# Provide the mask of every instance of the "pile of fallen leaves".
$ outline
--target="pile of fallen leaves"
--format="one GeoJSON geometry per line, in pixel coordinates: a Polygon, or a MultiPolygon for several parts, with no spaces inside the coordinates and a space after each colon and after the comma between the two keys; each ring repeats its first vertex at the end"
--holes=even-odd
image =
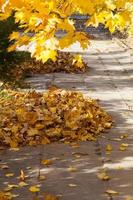
{"type": "Polygon", "coordinates": [[[63,72],[72,73],[82,73],[86,71],[87,70],[87,66],[80,55],[73,55],[67,52],[59,52],[58,50],[58,54],[56,62],[54,62],[51,60],[49,60],[45,63],[40,62],[35,60],[36,59],[27,59],[24,61],[15,66],[11,71],[11,75],[14,77],[18,77],[16,78],[19,79],[28,74],[43,73],[63,72]]]}
{"type": "Polygon", "coordinates": [[[4,193],[5,192],[0,191],[0,200],[9,200],[10,199],[9,196],[4,193]]]}
{"type": "MultiPolygon", "coordinates": [[[[11,192],[6,192],[0,191],[0,200],[11,200],[17,197],[19,197],[19,195],[12,194],[11,192]]],[[[58,200],[58,197],[54,196],[50,194],[45,194],[44,192],[43,199],[46,200],[58,200]]],[[[34,186],[33,185],[30,189],[31,192],[36,193],[40,191],[40,189],[38,187],[34,186]]],[[[10,185],[10,188],[19,188],[19,185],[10,185]]],[[[38,200],[41,198],[37,197],[33,198],[35,197],[32,198],[38,200]]],[[[23,183],[23,187],[24,185],[24,183],[27,184],[25,183],[26,182],[20,182],[22,186],[22,183],[23,183]]]]}
{"type": "Polygon", "coordinates": [[[40,93],[36,93],[35,91],[24,93],[26,92],[18,92],[14,91],[6,90],[1,91],[0,96],[0,141],[1,145],[6,145],[15,148],[19,146],[28,145],[47,144],[56,141],[70,142],[73,141],[81,141],[94,140],[106,129],[111,128],[112,122],[111,117],[100,107],[96,101],[89,98],[85,98],[82,93],[72,91],[68,91],[55,88],[52,88],[44,94],[40,93]]]}

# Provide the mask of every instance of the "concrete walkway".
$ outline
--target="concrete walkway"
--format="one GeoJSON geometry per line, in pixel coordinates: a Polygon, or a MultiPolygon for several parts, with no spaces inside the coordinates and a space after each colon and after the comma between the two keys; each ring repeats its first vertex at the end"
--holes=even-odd
{"type": "Polygon", "coordinates": [[[3,189],[9,184],[18,184],[20,180],[16,178],[19,176],[21,169],[28,176],[25,181],[29,185],[21,188],[15,188],[11,191],[20,195],[15,199],[22,200],[32,200],[36,195],[42,197],[42,193],[48,193],[56,195],[62,200],[133,200],[133,124],[133,73],[132,62],[133,60],[131,48],[130,51],[126,46],[115,40],[110,40],[102,41],[98,40],[96,41],[92,41],[92,46],[87,50],[83,52],[77,44],[71,47],[68,51],[81,53],[88,64],[89,68],[88,72],[84,74],[72,74],[58,73],[42,75],[37,74],[33,77],[27,79],[26,81],[35,89],[39,91],[45,91],[50,84],[58,86],[62,88],[82,91],[86,95],[99,100],[101,105],[109,112],[111,113],[114,119],[114,126],[108,134],[104,134],[97,142],[90,142],[80,143],[80,147],[73,145],[71,146],[63,144],[52,144],[47,146],[27,147],[20,149],[20,151],[0,151],[0,188],[3,189]],[[97,177],[97,173],[102,171],[106,170],[110,177],[110,181],[105,181],[101,180],[97,177]],[[34,194],[29,191],[29,187],[33,185],[39,185],[41,192],[34,194]],[[40,164],[42,159],[49,159],[52,161],[52,165],[47,166],[40,164]],[[116,195],[106,194],[107,189],[113,190],[119,192],[116,195]],[[120,146],[123,142],[127,149],[124,151],[120,151],[120,146]],[[46,175],[46,180],[38,180],[39,175],[46,175]],[[106,151],[106,147],[111,145],[112,149],[110,153],[106,151]],[[14,173],[13,177],[5,177],[6,173],[14,173]],[[2,165],[8,165],[9,169],[3,169],[2,165]]]}

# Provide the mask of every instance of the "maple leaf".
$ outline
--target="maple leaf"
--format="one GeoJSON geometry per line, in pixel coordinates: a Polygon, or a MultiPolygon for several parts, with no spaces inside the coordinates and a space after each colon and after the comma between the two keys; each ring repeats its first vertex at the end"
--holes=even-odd
{"type": "Polygon", "coordinates": [[[17,32],[13,32],[9,37],[10,40],[15,40],[19,38],[20,36],[21,35],[17,32]]]}
{"type": "Polygon", "coordinates": [[[67,186],[72,187],[78,187],[76,186],[78,185],[71,183],[67,186]]]}
{"type": "Polygon", "coordinates": [[[46,176],[42,175],[39,175],[38,179],[41,181],[46,180],[46,176]]]}
{"type": "Polygon", "coordinates": [[[44,63],[49,59],[53,60],[51,61],[56,61],[57,52],[54,50],[45,50],[45,49],[41,52],[40,52],[39,56],[37,53],[35,56],[37,60],[42,60],[43,64],[44,63]]]}
{"type": "Polygon", "coordinates": [[[48,160],[41,160],[41,164],[47,165],[51,165],[52,163],[52,161],[47,159],[48,160]]]}
{"type": "Polygon", "coordinates": [[[119,148],[122,152],[123,151],[127,150],[127,147],[130,146],[126,143],[122,143],[119,148]]]}
{"type": "Polygon", "coordinates": [[[68,169],[69,172],[76,172],[77,170],[77,168],[75,167],[70,166],[68,169]]]}
{"type": "Polygon", "coordinates": [[[120,193],[114,190],[109,189],[105,191],[107,192],[106,193],[109,195],[113,196],[114,195],[118,195],[120,193]]]}
{"type": "Polygon", "coordinates": [[[103,171],[99,173],[98,172],[97,177],[101,180],[106,181],[110,180],[110,178],[108,174],[104,171],[103,171]]]}
{"type": "Polygon", "coordinates": [[[31,186],[29,189],[31,192],[36,193],[40,191],[40,188],[38,186],[34,185],[35,186],[31,186]]]}
{"type": "Polygon", "coordinates": [[[9,51],[7,52],[10,52],[15,51],[17,46],[15,45],[17,44],[12,44],[14,45],[9,46],[7,50],[9,51]]]}
{"type": "Polygon", "coordinates": [[[18,185],[21,187],[29,186],[28,185],[26,182],[22,181],[21,183],[20,181],[18,185]]]}
{"type": "Polygon", "coordinates": [[[4,175],[7,177],[13,177],[14,175],[14,173],[8,173],[4,175]]]}
{"type": "Polygon", "coordinates": [[[45,200],[58,200],[58,197],[55,196],[50,194],[48,194],[45,196],[45,200]]]}
{"type": "Polygon", "coordinates": [[[110,154],[113,149],[111,145],[109,144],[107,145],[106,146],[106,153],[109,154],[110,154]]]}
{"type": "Polygon", "coordinates": [[[81,55],[75,55],[73,60],[73,64],[77,64],[75,65],[80,68],[84,67],[84,65],[83,60],[81,55]]]}
{"type": "Polygon", "coordinates": [[[23,170],[20,171],[20,176],[19,177],[21,181],[24,181],[25,179],[26,178],[23,170]]]}

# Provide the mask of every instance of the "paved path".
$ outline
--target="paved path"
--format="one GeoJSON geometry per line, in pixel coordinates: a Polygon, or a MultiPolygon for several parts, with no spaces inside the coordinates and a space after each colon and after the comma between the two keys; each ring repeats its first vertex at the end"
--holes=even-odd
{"type": "Polygon", "coordinates": [[[34,195],[27,190],[32,185],[39,185],[41,189],[41,193],[36,194],[37,196],[42,194],[44,192],[56,195],[62,200],[133,200],[133,134],[133,83],[132,52],[125,46],[124,46],[119,42],[107,40],[98,41],[93,41],[91,48],[84,52],[79,48],[77,44],[70,48],[69,51],[73,52],[77,51],[83,54],[84,60],[88,63],[89,71],[84,74],[72,74],[58,73],[42,75],[37,75],[27,80],[37,91],[45,91],[50,84],[56,85],[62,88],[78,90],[82,91],[84,94],[100,100],[101,105],[108,111],[111,113],[114,119],[114,126],[107,135],[106,134],[96,142],[89,142],[81,143],[79,148],[77,147],[61,144],[52,144],[47,146],[31,147],[24,148],[17,152],[12,151],[0,152],[0,168],[4,164],[8,165],[9,169],[0,170],[0,188],[5,188],[5,185],[18,183],[20,181],[16,178],[20,173],[21,168],[28,177],[26,181],[29,185],[23,188],[17,188],[13,190],[15,194],[19,194],[18,200],[32,200],[34,195]],[[112,179],[106,182],[98,179],[97,177],[97,173],[105,168],[112,179]],[[52,164],[47,167],[39,163],[41,159],[52,159],[52,164]],[[120,194],[113,196],[108,195],[104,192],[109,189],[117,191],[120,194]],[[120,151],[119,147],[121,143],[128,143],[129,145],[126,151],[120,151]],[[112,146],[112,150],[110,154],[107,154],[106,147],[108,144],[112,146]],[[37,179],[39,174],[46,176],[46,180],[40,181],[37,179]],[[76,172],[71,172],[67,169],[71,166],[78,168],[76,172]],[[9,178],[5,178],[5,174],[10,172],[14,173],[14,176],[9,178]],[[123,134],[128,134],[128,138],[120,139],[123,134]]]}

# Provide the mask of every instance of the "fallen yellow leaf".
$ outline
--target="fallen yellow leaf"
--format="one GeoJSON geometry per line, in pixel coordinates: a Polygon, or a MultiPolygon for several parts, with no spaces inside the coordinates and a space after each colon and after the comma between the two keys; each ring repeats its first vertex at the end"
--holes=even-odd
{"type": "Polygon", "coordinates": [[[4,175],[7,177],[13,177],[14,175],[14,173],[8,173],[4,175]]]}
{"type": "Polygon", "coordinates": [[[128,138],[128,134],[123,134],[125,135],[121,135],[120,138],[123,139],[128,138]]]}
{"type": "Polygon", "coordinates": [[[106,151],[112,151],[113,148],[112,147],[109,143],[106,147],[106,151]]]}
{"type": "Polygon", "coordinates": [[[122,143],[121,146],[126,147],[130,146],[126,143],[122,143]]]}
{"type": "Polygon", "coordinates": [[[123,151],[127,150],[127,147],[130,146],[126,143],[122,143],[119,148],[122,152],[123,151]]]}
{"type": "Polygon", "coordinates": [[[72,187],[77,187],[77,185],[75,184],[70,184],[67,186],[72,187]]]}
{"type": "Polygon", "coordinates": [[[52,161],[48,159],[44,160],[41,160],[41,164],[46,165],[51,165],[52,163],[52,161]]]}
{"type": "Polygon", "coordinates": [[[100,172],[102,173],[98,173],[97,176],[100,180],[106,181],[110,180],[110,176],[106,174],[108,173],[105,172],[100,172]]]}
{"type": "Polygon", "coordinates": [[[21,187],[24,187],[28,185],[27,183],[22,181],[21,183],[20,181],[18,185],[21,187]]]}
{"type": "Polygon", "coordinates": [[[32,186],[28,189],[32,192],[35,193],[40,191],[40,188],[39,187],[35,185],[36,186],[32,186]]]}
{"type": "Polygon", "coordinates": [[[119,192],[109,189],[105,191],[107,192],[106,193],[112,196],[113,195],[118,195],[119,193],[119,192]]]}
{"type": "Polygon", "coordinates": [[[40,175],[39,178],[40,181],[42,181],[46,179],[46,176],[42,175],[40,175]]]}
{"type": "Polygon", "coordinates": [[[45,196],[45,200],[58,200],[58,197],[56,197],[50,194],[48,194],[45,196]]]}
{"type": "Polygon", "coordinates": [[[8,187],[12,189],[14,188],[18,188],[20,186],[13,184],[8,184],[8,187]]]}
{"type": "Polygon", "coordinates": [[[23,170],[21,170],[20,173],[20,177],[19,177],[21,181],[24,181],[25,179],[26,178],[23,170]]]}
{"type": "Polygon", "coordinates": [[[70,166],[68,169],[68,171],[72,172],[76,172],[77,170],[77,168],[75,167],[70,166]]]}
{"type": "Polygon", "coordinates": [[[106,154],[110,154],[113,149],[111,145],[109,143],[106,147],[106,154]]]}

